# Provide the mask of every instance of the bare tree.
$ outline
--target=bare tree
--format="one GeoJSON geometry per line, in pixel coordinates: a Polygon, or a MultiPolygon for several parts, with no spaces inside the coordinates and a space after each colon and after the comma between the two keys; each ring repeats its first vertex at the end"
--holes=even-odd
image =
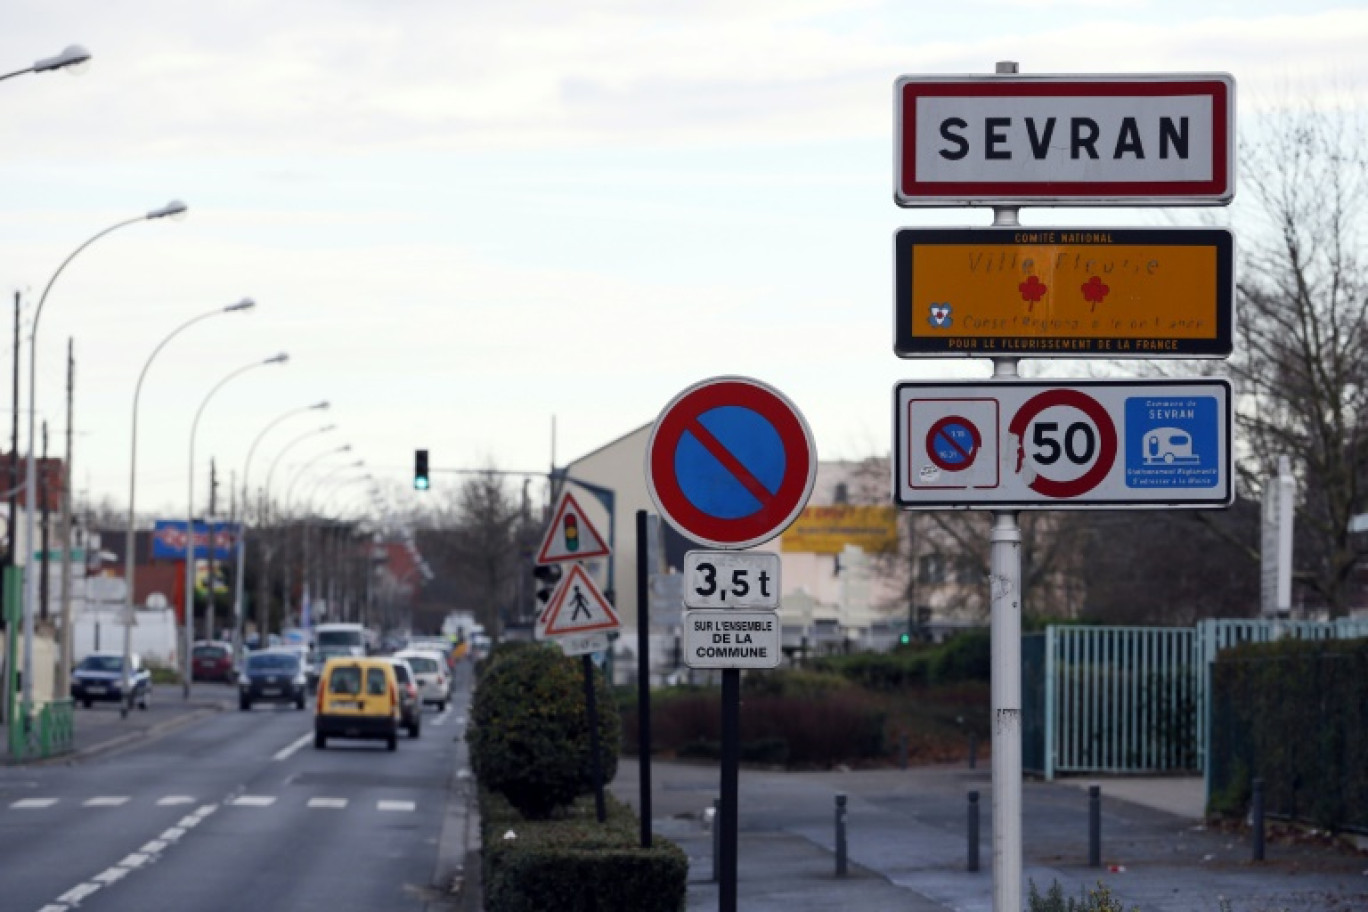
{"type": "Polygon", "coordinates": [[[1245,490],[1256,493],[1275,474],[1279,455],[1289,455],[1300,480],[1300,495],[1296,518],[1296,580],[1303,593],[1338,618],[1351,606],[1355,565],[1368,554],[1368,545],[1347,533],[1350,516],[1365,510],[1365,480],[1368,476],[1368,273],[1364,259],[1365,221],[1368,216],[1368,135],[1361,117],[1305,106],[1265,117],[1266,130],[1243,144],[1241,192],[1253,206],[1240,214],[1258,220],[1241,229],[1237,351],[1229,365],[1240,397],[1236,416],[1240,479],[1245,490]]]}

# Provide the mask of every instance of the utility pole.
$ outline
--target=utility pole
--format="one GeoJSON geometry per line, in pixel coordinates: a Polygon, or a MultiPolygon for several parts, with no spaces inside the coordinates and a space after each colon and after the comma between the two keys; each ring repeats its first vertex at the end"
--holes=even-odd
{"type": "Polygon", "coordinates": [[[60,655],[57,694],[64,698],[69,695],[70,674],[73,658],[72,563],[73,535],[71,498],[72,494],[73,425],[74,415],[74,338],[68,337],[67,399],[65,461],[62,474],[61,495],[61,538],[63,545],[61,572],[61,601],[62,623],[60,655]]]}
{"type": "Polygon", "coordinates": [[[217,482],[216,462],[211,458],[211,473],[209,487],[209,501],[208,514],[206,518],[207,562],[206,593],[206,619],[205,640],[214,640],[215,622],[215,549],[216,545],[215,526],[217,482]]]}
{"type": "Polygon", "coordinates": [[[40,547],[41,548],[39,617],[42,622],[47,623],[50,617],[49,606],[49,590],[50,504],[47,491],[50,480],[51,464],[49,460],[48,443],[48,425],[45,419],[42,423],[42,455],[40,465],[38,494],[40,498],[41,520],[40,547]]]}

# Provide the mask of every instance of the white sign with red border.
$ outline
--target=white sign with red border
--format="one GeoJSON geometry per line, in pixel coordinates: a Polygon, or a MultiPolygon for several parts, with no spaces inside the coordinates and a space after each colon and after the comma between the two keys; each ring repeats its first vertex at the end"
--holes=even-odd
{"type": "Polygon", "coordinates": [[[557,585],[538,624],[542,637],[553,637],[601,632],[618,629],[621,622],[612,607],[582,565],[575,564],[557,585]]]}
{"type": "Polygon", "coordinates": [[[977,205],[1227,205],[1235,189],[1235,81],[1228,73],[1145,75],[1046,75],[904,76],[895,83],[895,201],[903,207],[977,205]]]}
{"type": "Polygon", "coordinates": [[[567,561],[580,561],[610,555],[610,549],[570,491],[563,491],[559,499],[535,559],[536,564],[548,564],[567,561]]]}
{"type": "Polygon", "coordinates": [[[1233,502],[1230,383],[1222,379],[1140,381],[974,382],[951,384],[900,382],[894,390],[894,502],[903,508],[981,507],[985,508],[1224,507],[1233,502]]]}

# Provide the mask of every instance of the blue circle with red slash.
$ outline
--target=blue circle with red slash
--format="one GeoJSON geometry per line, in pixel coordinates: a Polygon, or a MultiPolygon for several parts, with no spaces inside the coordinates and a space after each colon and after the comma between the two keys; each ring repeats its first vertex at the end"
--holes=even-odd
{"type": "Polygon", "coordinates": [[[724,377],[704,381],[685,390],[665,407],[653,428],[647,449],[647,487],[661,515],[681,532],[701,544],[738,550],[770,540],[790,525],[805,506],[815,481],[817,460],[815,444],[807,424],[794,405],[778,391],[750,378],[724,377]]]}
{"type": "Polygon", "coordinates": [[[973,463],[982,443],[980,433],[975,425],[964,417],[950,416],[936,421],[929,430],[926,439],[926,449],[928,457],[933,464],[945,471],[961,471],[969,468],[973,463]]]}

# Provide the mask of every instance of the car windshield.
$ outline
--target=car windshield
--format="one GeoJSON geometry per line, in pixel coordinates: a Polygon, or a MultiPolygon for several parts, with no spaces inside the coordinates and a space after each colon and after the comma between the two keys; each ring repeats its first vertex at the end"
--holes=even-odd
{"type": "Polygon", "coordinates": [[[297,669],[299,661],[297,656],[285,653],[269,653],[267,654],[256,654],[248,657],[247,664],[248,671],[267,671],[290,672],[297,669]]]}
{"type": "Polygon", "coordinates": [[[402,683],[407,683],[411,680],[410,675],[410,666],[406,664],[394,663],[395,671],[397,679],[402,683]]]}
{"type": "Polygon", "coordinates": [[[363,636],[360,631],[320,631],[317,635],[316,641],[319,648],[336,647],[350,648],[364,645],[363,636]]]}
{"type": "Polygon", "coordinates": [[[122,658],[118,656],[87,656],[78,666],[79,670],[107,672],[116,672],[122,670],[122,658]]]}
{"type": "Polygon", "coordinates": [[[198,646],[193,649],[193,656],[197,658],[220,658],[226,655],[227,650],[225,648],[216,646],[198,646]]]}
{"type": "Polygon", "coordinates": [[[406,660],[415,673],[428,674],[437,673],[439,668],[438,660],[428,657],[414,657],[405,657],[406,660]]]}

